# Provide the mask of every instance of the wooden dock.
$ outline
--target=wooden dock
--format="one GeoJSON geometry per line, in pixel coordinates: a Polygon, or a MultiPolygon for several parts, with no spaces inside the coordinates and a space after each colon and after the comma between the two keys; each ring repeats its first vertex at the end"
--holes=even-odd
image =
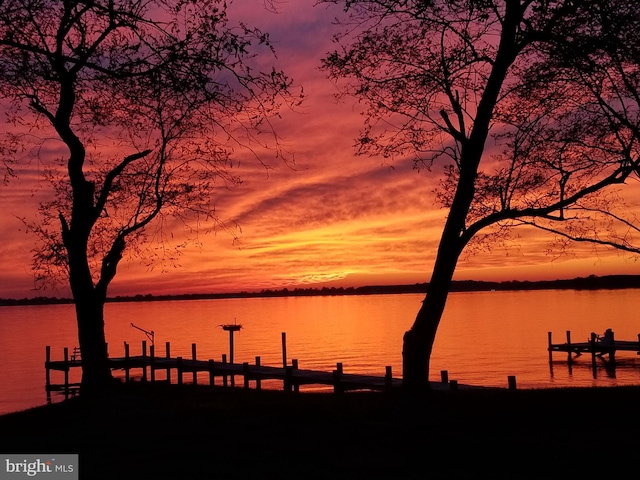
{"type": "Polygon", "coordinates": [[[640,356],[640,333],[637,341],[617,340],[613,332],[608,330],[606,335],[601,337],[592,332],[589,339],[584,342],[572,342],[570,331],[566,331],[566,342],[561,344],[554,344],[552,341],[552,332],[548,332],[548,344],[549,362],[553,362],[553,352],[563,352],[567,353],[567,361],[570,363],[577,357],[587,353],[591,354],[592,362],[595,367],[596,358],[603,358],[606,354],[609,361],[615,363],[616,352],[621,351],[634,352],[640,356]]]}
{"type": "MultiPolygon", "coordinates": [[[[165,356],[157,357],[154,346],[150,346],[148,354],[146,341],[142,341],[142,355],[131,356],[129,352],[129,345],[125,343],[125,357],[108,358],[112,371],[124,371],[124,382],[132,382],[132,370],[141,375],[140,381],[172,383],[174,378],[177,385],[198,384],[198,373],[207,378],[209,385],[235,386],[235,378],[241,376],[244,388],[250,388],[250,382],[259,390],[262,386],[262,382],[266,380],[282,381],[283,390],[297,392],[302,385],[320,385],[331,386],[335,393],[358,390],[389,391],[400,389],[402,385],[402,379],[393,377],[391,365],[386,367],[384,376],[345,373],[341,362],[337,363],[335,369],[331,372],[298,368],[298,359],[292,359],[290,365],[287,361],[286,354],[285,337],[283,333],[283,367],[261,365],[261,358],[257,355],[253,364],[247,362],[239,363],[227,362],[227,356],[223,353],[221,361],[197,359],[196,353],[197,349],[196,344],[192,344],[192,358],[172,357],[170,343],[165,344],[165,356]]],[[[75,394],[79,387],[79,383],[69,383],[70,370],[82,367],[82,360],[77,351],[70,357],[68,348],[64,349],[63,360],[51,360],[51,348],[47,345],[45,363],[47,400],[51,402],[51,392],[62,392],[66,398],[75,394]],[[64,382],[55,384],[51,382],[51,373],[55,371],[64,373],[64,382]]],[[[442,370],[440,382],[430,382],[430,387],[434,390],[450,390],[476,388],[484,388],[466,385],[458,385],[457,381],[448,379],[448,371],[442,370]]],[[[511,390],[516,388],[515,376],[509,376],[508,385],[511,390]]]]}

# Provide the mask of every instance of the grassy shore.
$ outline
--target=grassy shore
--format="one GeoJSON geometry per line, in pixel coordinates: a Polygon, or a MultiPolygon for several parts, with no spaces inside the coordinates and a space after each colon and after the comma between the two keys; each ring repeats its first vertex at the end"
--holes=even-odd
{"type": "Polygon", "coordinates": [[[426,479],[449,478],[540,478],[623,478],[637,475],[640,446],[640,387],[506,391],[433,392],[424,396],[371,393],[327,394],[287,394],[283,392],[201,387],[175,387],[134,384],[121,388],[99,402],[85,402],[81,398],[0,417],[0,450],[4,453],[80,453],[80,479],[143,479],[318,478],[328,479],[345,478],[426,479]]]}

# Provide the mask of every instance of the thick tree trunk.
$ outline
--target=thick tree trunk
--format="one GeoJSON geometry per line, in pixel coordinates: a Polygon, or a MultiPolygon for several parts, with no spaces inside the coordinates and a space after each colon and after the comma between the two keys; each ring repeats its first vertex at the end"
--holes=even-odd
{"type": "Polygon", "coordinates": [[[83,182],[80,187],[76,187],[71,225],[60,215],[63,241],[68,254],[69,282],[75,303],[79,343],[81,351],[83,374],[82,372],[81,392],[82,396],[99,397],[111,386],[112,376],[108,361],[104,328],[104,305],[106,298],[106,286],[95,287],[87,255],[89,238],[92,226],[95,222],[92,210],[93,186],[90,182],[83,182]]]}
{"type": "Polygon", "coordinates": [[[81,351],[82,363],[82,371],[81,394],[85,396],[100,396],[109,388],[112,378],[108,360],[104,327],[104,305],[106,296],[99,293],[93,284],[86,256],[86,249],[82,241],[79,246],[73,242],[69,242],[67,246],[69,257],[70,276],[69,278],[75,304],[79,343],[81,351]]]}
{"type": "Polygon", "coordinates": [[[446,303],[454,271],[461,251],[460,241],[448,243],[444,234],[443,235],[435,267],[428,288],[426,296],[413,324],[412,328],[405,333],[403,341],[403,385],[405,389],[416,392],[428,390],[429,386],[428,379],[431,354],[437,331],[446,303]]]}
{"type": "Polygon", "coordinates": [[[104,303],[93,296],[93,298],[76,299],[76,311],[79,341],[81,352],[83,369],[82,370],[81,395],[90,397],[100,396],[110,387],[112,379],[108,358],[107,348],[104,330],[104,303]]]}

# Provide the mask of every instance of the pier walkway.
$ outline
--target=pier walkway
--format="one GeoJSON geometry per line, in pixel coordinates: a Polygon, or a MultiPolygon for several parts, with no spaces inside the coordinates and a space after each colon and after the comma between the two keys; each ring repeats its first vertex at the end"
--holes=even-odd
{"type": "MultiPolygon", "coordinates": [[[[166,342],[166,354],[163,358],[156,356],[153,344],[147,353],[146,341],[142,341],[142,355],[133,356],[129,354],[129,345],[125,343],[125,357],[109,358],[110,368],[114,371],[124,371],[124,382],[132,381],[132,370],[141,373],[140,381],[175,383],[181,385],[188,383],[196,384],[208,380],[208,385],[215,385],[216,381],[223,386],[235,386],[236,377],[241,377],[244,388],[249,388],[251,381],[259,390],[265,380],[281,381],[285,391],[298,391],[301,385],[323,385],[332,387],[335,393],[357,390],[390,391],[401,389],[403,379],[392,377],[392,366],[385,367],[385,376],[344,373],[342,363],[337,363],[334,371],[323,371],[298,368],[298,359],[292,359],[290,365],[287,361],[283,342],[283,367],[261,365],[261,357],[255,356],[255,364],[227,362],[227,354],[222,354],[222,361],[196,359],[196,344],[192,344],[192,358],[172,357],[170,351],[170,343],[166,342]]],[[[63,360],[51,360],[51,348],[47,345],[45,366],[47,399],[50,401],[51,392],[63,392],[66,397],[75,394],[80,384],[70,382],[70,371],[83,367],[81,355],[69,355],[69,349],[65,347],[63,360]],[[51,373],[56,372],[64,372],[64,383],[51,383],[51,373]]],[[[478,389],[487,387],[460,385],[454,380],[449,380],[447,370],[442,370],[440,382],[429,382],[432,390],[478,389]]],[[[515,376],[509,376],[508,381],[509,388],[516,389],[515,376]]]]}

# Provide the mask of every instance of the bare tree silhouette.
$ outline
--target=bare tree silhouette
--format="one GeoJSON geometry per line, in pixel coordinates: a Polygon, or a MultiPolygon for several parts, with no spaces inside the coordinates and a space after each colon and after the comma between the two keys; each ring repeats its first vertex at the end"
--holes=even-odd
{"type": "Polygon", "coordinates": [[[552,233],[559,242],[585,242],[617,248],[634,254],[640,252],[638,237],[640,221],[618,196],[619,187],[640,175],[640,78],[638,22],[640,9],[636,2],[613,0],[576,2],[537,0],[328,0],[324,3],[343,4],[347,12],[344,33],[336,39],[340,47],[323,60],[330,77],[342,83],[343,94],[357,96],[369,106],[358,150],[362,154],[402,157],[413,156],[417,169],[445,168],[437,198],[448,211],[426,297],[410,330],[405,333],[403,352],[405,386],[414,390],[428,387],[429,359],[456,266],[464,248],[505,238],[514,227],[528,225],[552,233]]]}
{"type": "Polygon", "coordinates": [[[233,150],[257,144],[256,132],[269,133],[274,153],[278,154],[277,138],[268,120],[284,102],[290,104],[297,100],[288,93],[292,82],[281,70],[256,68],[274,54],[267,34],[227,17],[227,3],[218,0],[190,1],[103,0],[83,1],[8,0],[0,2],[0,95],[10,116],[3,143],[9,167],[34,154],[49,162],[48,172],[53,188],[51,200],[40,205],[41,223],[30,225],[41,241],[36,250],[35,266],[40,278],[67,276],[74,300],[83,362],[82,391],[99,393],[111,380],[105,345],[103,308],[108,289],[125,251],[134,251],[160,235],[160,243],[171,218],[194,229],[202,221],[217,221],[211,193],[222,185],[241,181],[232,170],[233,150]]]}

